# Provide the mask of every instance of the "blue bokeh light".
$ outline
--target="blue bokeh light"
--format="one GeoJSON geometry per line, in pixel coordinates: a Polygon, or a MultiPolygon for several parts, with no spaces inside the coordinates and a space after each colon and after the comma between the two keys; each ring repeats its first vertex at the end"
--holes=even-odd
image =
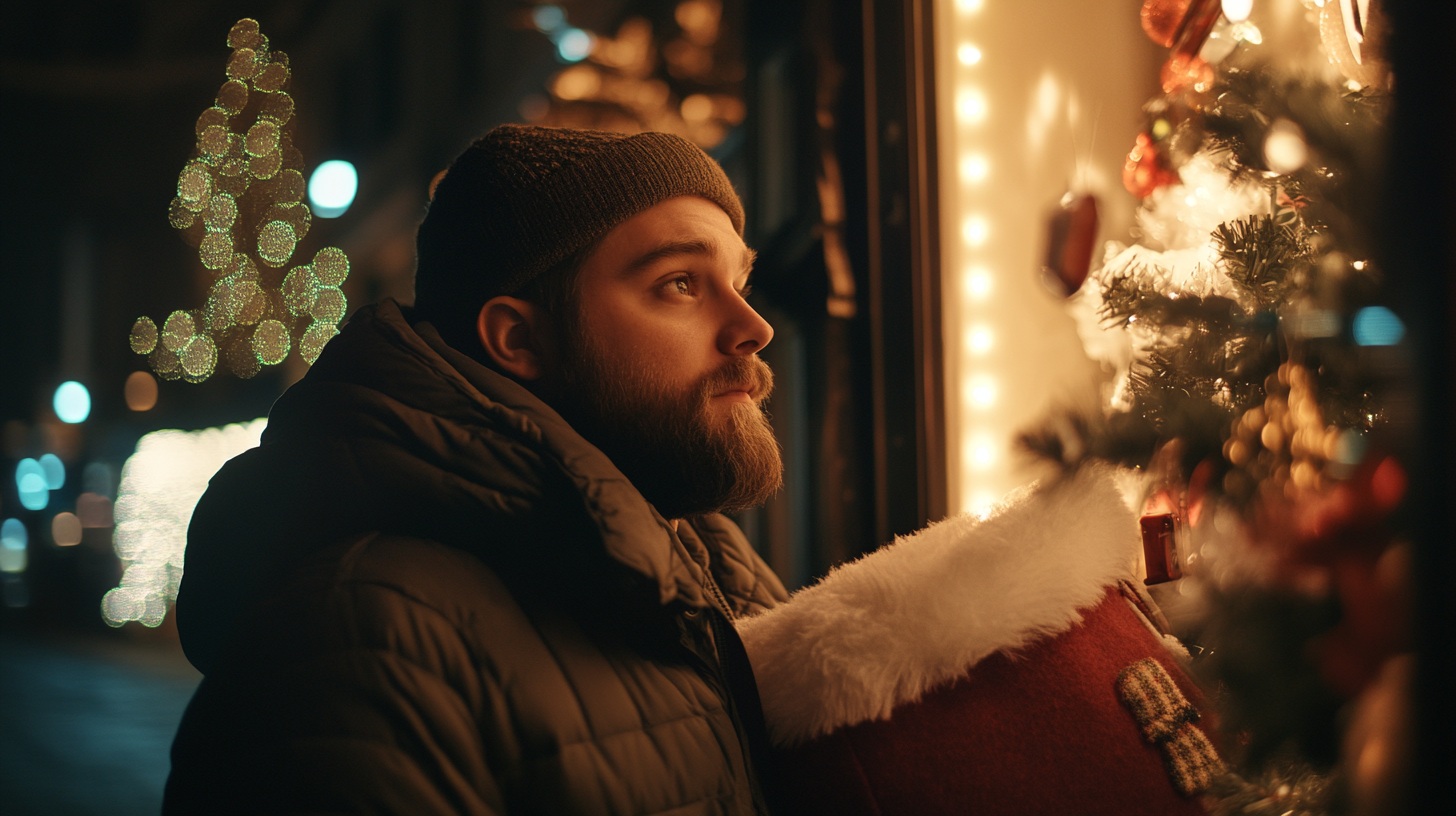
{"type": "Polygon", "coordinates": [[[19,500],[26,509],[36,511],[45,509],[49,501],[49,489],[45,471],[37,460],[30,458],[24,458],[17,465],[15,475],[19,500]]]}
{"type": "Polygon", "coordinates": [[[75,381],[68,381],[58,386],[53,399],[53,408],[58,418],[65,423],[74,424],[84,422],[89,415],[91,408],[91,399],[88,391],[84,385],[75,381]]]}
{"type": "Polygon", "coordinates": [[[8,518],[0,526],[0,572],[19,573],[26,569],[27,561],[28,532],[24,524],[18,519],[8,518]]]}
{"type": "Polygon", "coordinates": [[[1352,327],[1355,342],[1362,346],[1390,346],[1399,343],[1405,332],[1405,328],[1401,320],[1388,308],[1380,306],[1369,306],[1361,309],[1356,313],[1352,327]]]}
{"type": "Polygon", "coordinates": [[[358,188],[358,175],[356,169],[350,162],[342,160],[330,160],[322,163],[315,168],[308,183],[308,196],[315,215],[321,218],[335,218],[341,216],[349,207],[355,198],[358,188]]]}
{"type": "Polygon", "coordinates": [[[52,453],[47,453],[40,457],[38,462],[44,474],[47,490],[60,490],[65,485],[65,467],[59,457],[52,453]]]}
{"type": "Polygon", "coordinates": [[[532,11],[532,21],[541,32],[550,34],[562,26],[565,22],[565,14],[560,7],[553,5],[543,5],[532,11]]]}
{"type": "Polygon", "coordinates": [[[28,532],[23,522],[15,518],[8,518],[0,526],[0,545],[7,549],[24,550],[28,543],[28,532]]]}
{"type": "Polygon", "coordinates": [[[592,36],[580,28],[569,27],[562,30],[556,40],[558,52],[562,60],[569,62],[578,62],[590,55],[592,48],[592,36]]]}

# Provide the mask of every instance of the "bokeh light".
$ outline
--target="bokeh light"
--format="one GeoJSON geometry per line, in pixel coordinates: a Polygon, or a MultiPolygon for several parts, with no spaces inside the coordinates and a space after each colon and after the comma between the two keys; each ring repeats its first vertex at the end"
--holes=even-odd
{"type": "Polygon", "coordinates": [[[1247,19],[1250,15],[1252,10],[1253,0],[1222,0],[1221,6],[1223,14],[1232,22],[1238,23],[1247,19]]]}
{"type": "Polygon", "coordinates": [[[590,55],[593,43],[591,35],[582,29],[569,27],[561,31],[556,40],[557,49],[561,59],[568,62],[578,62],[590,55]]]}
{"type": "Polygon", "coordinates": [[[27,566],[28,531],[23,522],[14,518],[8,518],[0,526],[0,572],[15,573],[23,573],[27,566]]]}
{"type": "Polygon", "coordinates": [[[1390,346],[1399,343],[1404,336],[1405,328],[1401,320],[1388,308],[1380,306],[1369,306],[1361,309],[1357,312],[1352,325],[1352,331],[1356,344],[1363,346],[1390,346]]]}
{"type": "Polygon", "coordinates": [[[558,5],[541,5],[532,11],[532,21],[541,32],[549,34],[562,27],[565,23],[565,14],[558,5]]]}
{"type": "Polygon", "coordinates": [[[68,512],[63,512],[57,514],[52,520],[51,528],[53,541],[59,546],[67,547],[79,544],[82,539],[83,529],[81,521],[75,514],[68,512]]]}
{"type": "Polygon", "coordinates": [[[46,453],[39,458],[38,463],[44,475],[46,488],[50,490],[58,490],[65,486],[65,467],[59,457],[52,453],[46,453]]]}
{"type": "Polygon", "coordinates": [[[1271,171],[1281,174],[1293,173],[1303,167],[1308,160],[1308,148],[1301,129],[1290,120],[1278,119],[1272,124],[1264,145],[1265,159],[1271,171]]]}
{"type": "Polygon", "coordinates": [[[24,458],[17,463],[15,475],[19,500],[25,508],[34,511],[44,510],[49,502],[49,491],[45,471],[37,460],[30,458],[24,458]]]}
{"type": "Polygon", "coordinates": [[[125,380],[124,393],[125,401],[130,410],[140,412],[151,410],[156,405],[158,397],[158,385],[156,379],[149,371],[135,371],[125,380]]]}
{"type": "Polygon", "coordinates": [[[71,424],[83,423],[88,417],[91,410],[91,399],[88,391],[84,385],[75,381],[68,381],[61,384],[56,390],[53,400],[53,407],[57,416],[61,421],[71,424]]]}
{"type": "Polygon", "coordinates": [[[335,218],[344,214],[352,203],[356,195],[358,187],[358,177],[356,169],[350,162],[342,160],[329,160],[317,166],[310,177],[307,190],[310,203],[315,214],[321,218],[335,218]]]}
{"type": "Polygon", "coordinates": [[[174,430],[157,431],[143,436],[124,465],[114,510],[116,526],[113,546],[125,569],[119,586],[109,591],[102,601],[102,617],[113,627],[134,620],[152,628],[162,623],[169,602],[174,600],[183,572],[187,529],[194,509],[212,477],[226,461],[258,445],[267,419],[258,419],[251,422],[189,432],[174,430]]]}

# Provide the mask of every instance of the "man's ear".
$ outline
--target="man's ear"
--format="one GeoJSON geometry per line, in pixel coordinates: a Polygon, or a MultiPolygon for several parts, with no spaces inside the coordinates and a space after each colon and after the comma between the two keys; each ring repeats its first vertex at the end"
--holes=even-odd
{"type": "Polygon", "coordinates": [[[551,360],[553,349],[550,344],[548,317],[540,307],[528,301],[508,296],[498,296],[485,303],[477,317],[477,333],[486,352],[500,370],[523,382],[540,379],[546,372],[551,360]]]}

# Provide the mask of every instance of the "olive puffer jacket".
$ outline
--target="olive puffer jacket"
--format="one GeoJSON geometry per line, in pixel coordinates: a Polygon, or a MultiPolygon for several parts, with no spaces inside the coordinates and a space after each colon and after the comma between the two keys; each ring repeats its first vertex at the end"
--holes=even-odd
{"type": "Polygon", "coordinates": [[[205,675],[174,740],[164,813],[637,814],[749,814],[766,812],[748,747],[761,723],[755,690],[732,667],[742,648],[730,621],[782,602],[784,589],[732,522],[718,515],[690,519],[673,529],[607,459],[529,392],[446,346],[427,323],[413,325],[388,301],[358,312],[304,378],[275,403],[261,446],[229,462],[211,482],[192,521],[176,618],[188,657],[205,675]]]}

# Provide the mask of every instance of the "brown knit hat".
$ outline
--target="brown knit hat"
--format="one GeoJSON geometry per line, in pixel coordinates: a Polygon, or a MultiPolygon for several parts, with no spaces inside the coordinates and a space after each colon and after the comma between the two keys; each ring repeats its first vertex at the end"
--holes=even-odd
{"type": "Polygon", "coordinates": [[[439,325],[456,313],[469,320],[492,297],[518,291],[538,275],[601,238],[616,225],[666,199],[686,195],[701,196],[721,206],[741,236],[745,225],[742,205],[723,169],[699,148],[681,137],[656,131],[632,135],[571,129],[503,124],[485,135],[458,157],[436,187],[427,215],[417,233],[416,308],[439,325]]]}

